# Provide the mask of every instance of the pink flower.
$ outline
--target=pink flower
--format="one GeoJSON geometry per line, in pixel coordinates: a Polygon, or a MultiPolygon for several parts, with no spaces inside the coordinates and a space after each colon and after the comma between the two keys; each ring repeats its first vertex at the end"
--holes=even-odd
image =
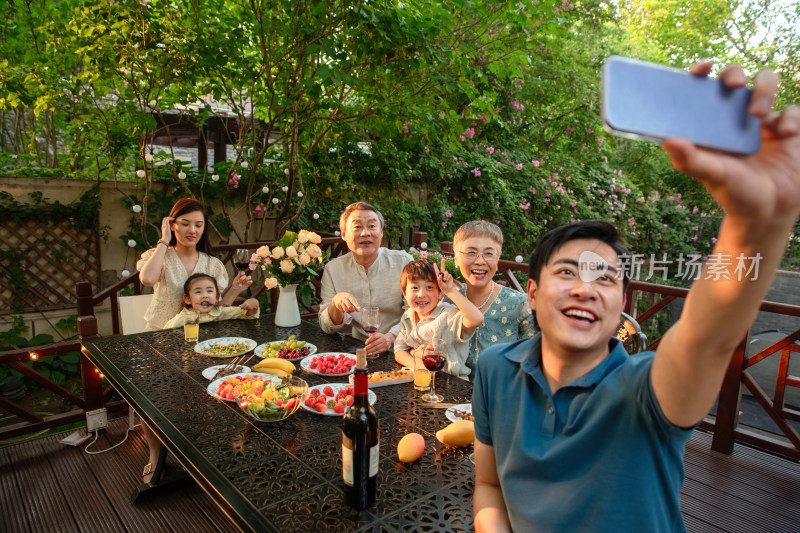
{"type": "Polygon", "coordinates": [[[633,218],[629,218],[628,221],[629,226],[634,226],[635,224],[635,220],[633,218]]]}
{"type": "Polygon", "coordinates": [[[638,197],[635,201],[636,204],[640,203],[644,201],[644,197],[638,197]]]}
{"type": "Polygon", "coordinates": [[[524,204],[522,203],[519,204],[520,208],[524,210],[528,210],[530,207],[530,202],[524,204]]]}
{"type": "Polygon", "coordinates": [[[464,135],[468,138],[473,138],[475,134],[475,132],[474,128],[467,128],[464,133],[464,135]]]}
{"type": "Polygon", "coordinates": [[[473,173],[475,177],[480,177],[481,175],[481,173],[480,169],[476,168],[474,168],[471,172],[473,173]]]}
{"type": "Polygon", "coordinates": [[[697,213],[699,210],[697,206],[694,206],[692,210],[692,214],[697,214],[697,213]]]}
{"type": "Polygon", "coordinates": [[[473,197],[476,198],[478,197],[478,193],[477,192],[473,192],[473,197]]]}
{"type": "Polygon", "coordinates": [[[516,166],[517,171],[518,170],[522,170],[523,166],[523,164],[522,163],[518,163],[516,166]]]}
{"type": "Polygon", "coordinates": [[[663,224],[663,227],[666,228],[668,227],[668,224],[663,224]]]}
{"type": "Polygon", "coordinates": [[[712,243],[715,244],[717,243],[717,239],[716,237],[712,237],[711,240],[712,243]]]}
{"type": "MultiPolygon", "coordinates": [[[[465,140],[465,136],[463,135],[460,136],[460,141],[464,142],[465,140]]],[[[456,159],[455,156],[454,159],[456,159]]]]}
{"type": "Polygon", "coordinates": [[[452,217],[452,213],[449,209],[444,213],[444,217],[446,218],[450,218],[452,217]]]}
{"type": "Polygon", "coordinates": [[[477,123],[474,119],[471,123],[472,126],[477,126],[477,123]]]}
{"type": "Polygon", "coordinates": [[[533,163],[534,167],[538,167],[540,166],[540,162],[538,160],[534,160],[533,163]]]}
{"type": "Polygon", "coordinates": [[[421,252],[420,250],[420,257],[423,259],[427,259],[428,257],[428,253],[426,250],[422,250],[421,252]]]}
{"type": "Polygon", "coordinates": [[[490,146],[486,148],[486,150],[489,154],[493,154],[495,150],[492,146],[490,146]]]}
{"type": "Polygon", "coordinates": [[[691,240],[696,242],[698,238],[698,237],[699,236],[695,235],[691,238],[693,239],[691,240]]]}
{"type": "Polygon", "coordinates": [[[446,228],[447,226],[447,222],[444,221],[442,222],[441,223],[442,228],[446,228]]]}

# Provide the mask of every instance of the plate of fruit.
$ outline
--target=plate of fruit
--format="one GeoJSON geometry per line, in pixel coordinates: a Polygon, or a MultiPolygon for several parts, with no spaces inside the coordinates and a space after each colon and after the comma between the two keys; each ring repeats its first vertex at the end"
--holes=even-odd
{"type": "MultiPolygon", "coordinates": [[[[309,388],[308,393],[302,405],[303,409],[311,412],[328,416],[339,416],[343,415],[345,408],[353,403],[353,385],[342,383],[330,383],[332,384],[318,385],[309,388]]],[[[372,406],[376,403],[377,397],[373,391],[368,390],[368,400],[372,406]]]]}
{"type": "Polygon", "coordinates": [[[355,354],[331,352],[332,353],[322,353],[314,355],[309,355],[300,361],[300,365],[304,370],[318,375],[331,376],[344,376],[353,373],[355,369],[356,359],[355,354]]]}
{"type": "Polygon", "coordinates": [[[286,419],[299,409],[306,397],[308,390],[308,382],[293,376],[282,376],[271,375],[267,376],[256,376],[250,379],[245,379],[234,387],[233,392],[237,405],[248,415],[258,421],[267,422],[276,422],[286,419]]]}
{"type": "Polygon", "coordinates": [[[193,347],[197,353],[211,357],[226,358],[242,355],[256,348],[257,342],[251,339],[238,337],[222,337],[206,340],[198,343],[193,347]]]}
{"type": "Polygon", "coordinates": [[[254,353],[258,356],[264,358],[279,358],[291,361],[297,361],[309,355],[317,353],[317,346],[306,341],[297,341],[295,335],[291,335],[287,340],[279,341],[271,341],[260,345],[255,348],[254,353]]]}
{"type": "Polygon", "coordinates": [[[233,392],[234,387],[246,379],[250,379],[256,376],[265,377],[269,377],[271,375],[248,372],[250,373],[238,373],[216,379],[211,382],[207,387],[207,392],[212,396],[218,399],[228,401],[236,401],[233,392]]]}

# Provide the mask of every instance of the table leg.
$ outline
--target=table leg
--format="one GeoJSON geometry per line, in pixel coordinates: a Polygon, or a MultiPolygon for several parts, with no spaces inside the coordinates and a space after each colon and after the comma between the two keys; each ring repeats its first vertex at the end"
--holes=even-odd
{"type": "Polygon", "coordinates": [[[167,454],[166,447],[161,446],[153,471],[150,482],[139,485],[133,492],[130,497],[130,501],[134,503],[146,500],[172,490],[183,487],[190,483],[192,479],[185,471],[162,478],[167,454]]]}

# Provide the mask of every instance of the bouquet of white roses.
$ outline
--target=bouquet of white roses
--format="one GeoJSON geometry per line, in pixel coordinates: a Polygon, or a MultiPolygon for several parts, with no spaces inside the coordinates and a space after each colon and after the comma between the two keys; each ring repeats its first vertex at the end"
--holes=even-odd
{"type": "Polygon", "coordinates": [[[308,284],[319,275],[319,269],[326,258],[318,244],[322,241],[318,234],[305,230],[301,230],[297,233],[288,230],[281,239],[275,243],[271,249],[267,246],[260,247],[251,257],[250,270],[260,270],[266,273],[265,286],[269,289],[294,284],[298,284],[298,290],[304,305],[310,306],[313,290],[308,284]]]}

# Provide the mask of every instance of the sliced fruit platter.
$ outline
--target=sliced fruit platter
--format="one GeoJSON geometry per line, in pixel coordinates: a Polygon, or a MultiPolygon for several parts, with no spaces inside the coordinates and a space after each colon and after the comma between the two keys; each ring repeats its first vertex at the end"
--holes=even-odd
{"type": "Polygon", "coordinates": [[[320,375],[331,376],[343,376],[353,373],[355,368],[356,359],[354,354],[336,353],[322,353],[315,355],[310,355],[300,361],[300,367],[309,372],[320,375]]]}
{"type": "Polygon", "coordinates": [[[271,341],[256,347],[254,351],[257,356],[264,358],[276,358],[285,359],[291,361],[297,361],[309,355],[317,353],[317,346],[306,341],[296,340],[296,335],[292,335],[284,341],[271,341]]]}
{"type": "Polygon", "coordinates": [[[207,387],[207,392],[212,396],[218,399],[229,401],[235,401],[233,390],[236,385],[247,379],[251,379],[255,376],[259,376],[270,377],[266,374],[248,373],[239,373],[217,379],[211,382],[207,387]]]}
{"type": "MultiPolygon", "coordinates": [[[[403,383],[411,382],[413,379],[413,369],[406,367],[400,368],[402,369],[391,371],[382,371],[370,373],[368,376],[368,384],[369,388],[374,388],[403,383]]],[[[349,379],[352,385],[354,378],[352,374],[349,379]]]]}
{"type": "MultiPolygon", "coordinates": [[[[331,384],[314,386],[309,388],[308,393],[302,405],[303,409],[312,412],[328,416],[340,416],[344,413],[346,406],[353,404],[353,386],[345,383],[333,383],[331,384]]],[[[368,399],[371,405],[375,404],[377,400],[375,393],[370,390],[368,393],[368,399]]]]}
{"type": "Polygon", "coordinates": [[[300,378],[288,376],[283,377],[271,376],[256,376],[242,381],[234,387],[233,392],[236,402],[243,411],[253,418],[260,421],[277,421],[285,419],[299,409],[306,396],[309,384],[300,378]]]}

